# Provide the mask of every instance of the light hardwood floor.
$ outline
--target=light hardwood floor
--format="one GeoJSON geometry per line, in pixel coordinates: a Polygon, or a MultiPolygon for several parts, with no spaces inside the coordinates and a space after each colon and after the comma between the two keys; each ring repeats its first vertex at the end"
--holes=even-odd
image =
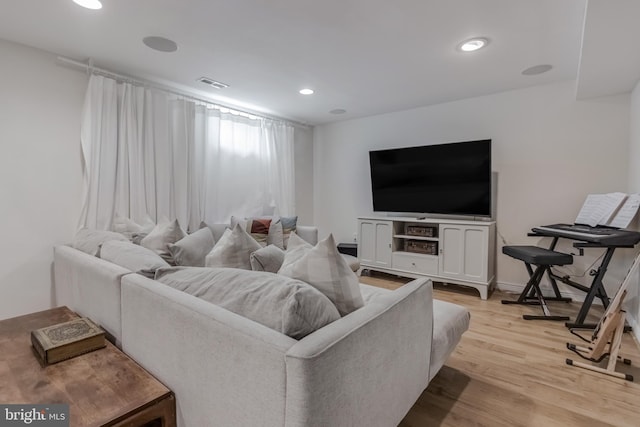
{"type": "MultiPolygon", "coordinates": [[[[585,427],[597,426],[640,427],[640,349],[630,333],[624,334],[621,356],[632,360],[631,367],[618,363],[618,370],[632,374],[637,382],[630,382],[567,365],[565,358],[580,359],[566,348],[566,342],[581,343],[578,337],[572,336],[562,322],[540,321],[524,321],[521,316],[526,313],[537,314],[541,308],[533,306],[502,305],[499,300],[514,298],[518,295],[494,292],[487,301],[482,301],[475,290],[454,286],[435,285],[434,298],[464,305],[471,313],[470,329],[464,334],[460,343],[448,361],[426,389],[401,423],[399,427],[416,427],[439,426],[464,427],[470,426],[585,427]]],[[[393,289],[409,281],[375,273],[372,277],[361,276],[362,283],[393,289]]],[[[580,307],[579,303],[550,302],[552,314],[563,314],[574,317],[580,307]]],[[[596,323],[603,308],[597,307],[588,319],[596,323]]]]}

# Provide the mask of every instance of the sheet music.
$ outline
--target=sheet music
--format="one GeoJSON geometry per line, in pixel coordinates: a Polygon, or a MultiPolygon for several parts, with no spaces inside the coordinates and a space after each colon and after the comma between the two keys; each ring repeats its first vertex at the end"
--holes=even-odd
{"type": "Polygon", "coordinates": [[[618,228],[627,228],[635,216],[640,206],[640,194],[633,194],[628,196],[628,197],[622,206],[613,218],[607,225],[618,228]]]}
{"type": "Polygon", "coordinates": [[[589,194],[586,199],[575,221],[578,224],[586,224],[592,227],[599,225],[606,225],[609,221],[614,213],[620,206],[627,196],[624,193],[616,192],[615,193],[601,194],[589,194]]]}

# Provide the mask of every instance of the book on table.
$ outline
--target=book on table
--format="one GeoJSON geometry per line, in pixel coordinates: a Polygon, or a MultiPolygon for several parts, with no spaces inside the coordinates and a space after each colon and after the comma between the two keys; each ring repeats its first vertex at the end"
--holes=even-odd
{"type": "Polygon", "coordinates": [[[59,362],[106,346],[105,337],[105,332],[88,318],[79,318],[74,320],[38,329],[31,332],[31,341],[35,352],[44,366],[59,362]]]}

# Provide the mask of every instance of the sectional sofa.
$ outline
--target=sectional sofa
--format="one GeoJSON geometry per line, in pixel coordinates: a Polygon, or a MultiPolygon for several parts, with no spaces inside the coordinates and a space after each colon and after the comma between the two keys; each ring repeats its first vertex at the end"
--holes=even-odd
{"type": "MultiPolygon", "coordinates": [[[[66,305],[78,313],[91,318],[103,327],[119,347],[172,390],[176,397],[178,425],[188,427],[214,426],[395,426],[401,421],[452,352],[469,324],[469,313],[464,307],[432,299],[432,283],[427,279],[418,279],[392,291],[360,284],[365,306],[298,340],[189,294],[68,246],[54,248],[54,294],[58,305],[66,305]]],[[[314,245],[317,240],[317,231],[310,227],[298,234],[314,245]]]]}

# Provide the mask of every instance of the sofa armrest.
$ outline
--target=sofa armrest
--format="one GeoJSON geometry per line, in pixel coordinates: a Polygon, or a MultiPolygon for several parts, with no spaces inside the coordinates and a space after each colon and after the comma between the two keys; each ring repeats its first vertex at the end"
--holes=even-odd
{"type": "Polygon", "coordinates": [[[377,297],[364,307],[300,340],[286,353],[287,383],[286,426],[331,425],[366,426],[379,425],[398,425],[428,384],[433,324],[432,285],[430,279],[417,279],[394,291],[377,297]]]}
{"type": "Polygon", "coordinates": [[[318,242],[318,228],[314,226],[308,226],[298,225],[296,228],[296,234],[304,240],[309,243],[315,246],[318,242]]]}
{"type": "Polygon", "coordinates": [[[174,392],[176,397],[178,426],[206,426],[210,425],[231,426],[284,425],[285,399],[285,352],[297,341],[278,332],[196,297],[136,274],[124,276],[122,283],[123,350],[174,392]]]}
{"type": "Polygon", "coordinates": [[[121,278],[127,274],[131,274],[130,270],[88,254],[68,246],[56,246],[54,250],[54,297],[56,306],[65,305],[82,316],[88,317],[101,326],[115,341],[117,346],[121,346],[121,313],[120,308],[121,278]]]}

